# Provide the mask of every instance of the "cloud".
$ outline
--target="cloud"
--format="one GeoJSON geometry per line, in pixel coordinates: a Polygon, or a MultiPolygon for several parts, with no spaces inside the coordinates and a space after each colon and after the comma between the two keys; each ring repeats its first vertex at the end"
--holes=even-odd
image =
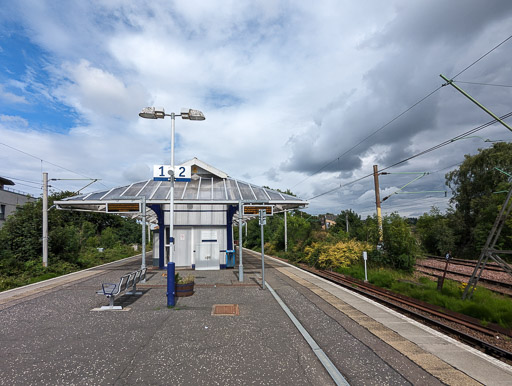
{"type": "Polygon", "coordinates": [[[0,87],[0,99],[4,100],[5,102],[12,103],[16,103],[27,104],[28,102],[24,96],[20,96],[8,91],[7,92],[1,84],[0,87]]]}
{"type": "Polygon", "coordinates": [[[0,115],[0,122],[5,123],[12,125],[23,128],[28,127],[28,122],[27,120],[23,118],[18,116],[0,115]]]}
{"type": "MultiPolygon", "coordinates": [[[[176,118],[176,162],[198,157],[234,177],[254,183],[292,191],[306,198],[322,195],[310,203],[311,213],[348,209],[374,211],[372,166],[386,167],[489,120],[478,108],[450,87],[444,87],[400,117],[403,112],[443,83],[438,74],[453,76],[510,34],[512,11],[506,0],[484,4],[459,0],[448,2],[369,1],[364,4],[323,0],[311,5],[278,1],[199,2],[151,1],[34,2],[20,0],[6,5],[0,31],[5,38],[24,34],[25,53],[22,72],[6,72],[1,80],[0,97],[10,108],[0,108],[0,135],[16,147],[81,174],[102,178],[101,183],[110,187],[146,178],[152,165],[168,162],[170,149],[171,120],[143,120],[136,115],[143,106],[164,106],[167,112],[179,112],[182,107],[201,109],[206,114],[205,122],[190,122],[176,118]]],[[[467,153],[475,153],[486,142],[468,139],[401,165],[400,171],[433,171],[455,165],[467,153]]],[[[508,42],[461,75],[459,79],[487,83],[512,84],[508,71],[508,42]]],[[[492,88],[463,84],[472,95],[500,115],[509,112],[510,88],[492,88]]],[[[9,150],[0,161],[23,176],[29,169],[36,180],[41,170],[40,161],[9,150]]],[[[386,202],[386,210],[396,205],[405,215],[422,212],[417,199],[396,194],[386,202]]],[[[421,179],[411,189],[434,190],[443,183],[442,172],[421,179]]],[[[382,176],[381,187],[384,192],[406,183],[403,175],[382,176]]],[[[510,139],[510,134],[494,126],[479,134],[494,139],[510,139]]],[[[4,49],[0,58],[4,68],[8,68],[9,50],[4,49]]],[[[54,174],[74,174],[42,162],[54,174]]],[[[437,197],[425,198],[427,208],[437,197]]]]}
{"type": "Polygon", "coordinates": [[[126,117],[137,112],[144,103],[147,97],[144,89],[136,84],[131,84],[127,85],[117,77],[111,73],[95,67],[85,60],[81,60],[78,64],[66,63],[61,67],[65,77],[61,85],[52,92],[63,103],[71,106],[79,111],[91,121],[96,121],[110,117],[126,117]]]}
{"type": "Polygon", "coordinates": [[[270,168],[265,174],[265,175],[270,181],[275,182],[279,182],[279,174],[275,168],[270,168]]]}

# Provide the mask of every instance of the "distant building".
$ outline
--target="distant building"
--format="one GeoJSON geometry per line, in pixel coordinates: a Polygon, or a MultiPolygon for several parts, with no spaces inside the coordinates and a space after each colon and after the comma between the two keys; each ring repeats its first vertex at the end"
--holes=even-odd
{"type": "Polygon", "coordinates": [[[29,194],[12,189],[6,187],[6,185],[14,186],[16,184],[14,182],[4,177],[0,177],[0,228],[2,227],[6,220],[9,215],[16,211],[17,207],[21,206],[27,202],[36,200],[33,198],[29,194]]]}
{"type": "Polygon", "coordinates": [[[335,225],[336,225],[336,220],[335,222],[336,217],[335,215],[328,213],[324,215],[320,215],[319,218],[321,223],[322,229],[327,230],[331,227],[335,225]]]}

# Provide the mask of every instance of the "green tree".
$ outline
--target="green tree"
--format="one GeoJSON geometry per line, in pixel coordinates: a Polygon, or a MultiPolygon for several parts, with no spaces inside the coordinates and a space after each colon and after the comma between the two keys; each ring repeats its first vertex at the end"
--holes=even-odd
{"type": "MultiPolygon", "coordinates": [[[[106,248],[117,248],[122,244],[128,244],[140,242],[141,234],[141,226],[134,220],[115,215],[107,214],[64,211],[52,209],[48,212],[49,234],[48,240],[50,268],[54,269],[60,265],[67,270],[99,263],[105,255],[96,255],[84,260],[80,256],[91,251],[97,252],[94,247],[99,246],[106,248]],[[97,245],[104,242],[106,245],[97,245]]],[[[20,274],[24,275],[32,271],[40,274],[42,250],[42,201],[38,200],[21,206],[15,213],[8,217],[4,225],[0,230],[0,278],[20,274]]],[[[55,200],[59,200],[73,194],[69,192],[53,194],[48,198],[50,207],[55,200]]],[[[120,251],[119,257],[126,257],[125,251],[120,251]]]]}
{"type": "Polygon", "coordinates": [[[350,209],[341,211],[339,215],[335,219],[336,224],[329,228],[329,233],[333,234],[337,234],[348,239],[356,239],[360,241],[366,241],[366,232],[363,221],[359,215],[355,212],[350,209]],[[347,221],[348,223],[348,234],[347,231],[347,221]]]}
{"type": "MultiPolygon", "coordinates": [[[[288,212],[287,219],[288,250],[301,253],[304,246],[311,242],[311,235],[313,231],[321,228],[317,216],[313,216],[297,210],[288,212]]],[[[284,213],[278,213],[267,218],[267,224],[264,229],[265,242],[271,248],[268,253],[284,251],[285,247],[284,240],[284,213]]],[[[261,230],[258,217],[247,222],[247,237],[244,236],[243,243],[245,247],[257,250],[261,249],[261,230]]]]}
{"type": "Polygon", "coordinates": [[[4,267],[17,268],[23,265],[27,261],[41,255],[42,249],[41,241],[42,229],[42,222],[41,218],[42,206],[39,202],[29,202],[18,208],[15,214],[8,217],[4,225],[0,230],[0,262],[4,267]]]}
{"type": "Polygon", "coordinates": [[[454,232],[447,215],[443,215],[437,207],[432,207],[429,213],[424,213],[418,220],[416,224],[416,232],[418,235],[421,242],[421,245],[427,253],[444,256],[449,251],[454,250],[455,246],[455,239],[454,232]]]}
{"type": "MultiPolygon", "coordinates": [[[[446,175],[447,184],[452,191],[453,196],[451,202],[453,209],[453,215],[449,216],[452,229],[454,229],[456,240],[457,254],[466,257],[477,257],[498,214],[500,206],[505,198],[505,194],[498,194],[494,192],[508,191],[510,187],[509,177],[504,173],[499,171],[498,168],[508,173],[512,173],[512,143],[496,143],[490,148],[480,149],[478,155],[465,155],[465,159],[459,168],[446,175]]],[[[502,229],[502,235],[499,241],[500,246],[505,249],[512,249],[511,237],[512,231],[509,223],[502,229]]]]}
{"type": "Polygon", "coordinates": [[[415,260],[419,252],[419,246],[416,239],[412,233],[411,228],[407,220],[401,217],[396,213],[389,214],[383,218],[383,231],[385,255],[385,264],[393,268],[410,271],[414,269],[415,260]]]}
{"type": "MultiPolygon", "coordinates": [[[[287,229],[288,251],[302,251],[304,247],[309,244],[312,231],[319,228],[319,222],[317,216],[304,215],[299,211],[293,211],[288,213],[287,218],[287,229]]],[[[280,227],[276,230],[274,239],[277,247],[279,250],[284,251],[285,244],[284,239],[284,219],[283,219],[280,227]]]]}

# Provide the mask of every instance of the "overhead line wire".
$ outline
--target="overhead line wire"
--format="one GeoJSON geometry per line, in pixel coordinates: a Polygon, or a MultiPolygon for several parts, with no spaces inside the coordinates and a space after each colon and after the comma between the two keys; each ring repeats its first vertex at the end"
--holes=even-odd
{"type": "MultiPolygon", "coordinates": [[[[418,101],[410,107],[365,138],[339,156],[322,167],[312,174],[293,186],[292,185],[292,189],[298,185],[302,183],[311,177],[324,169],[351,151],[365,141],[383,129],[429,97],[443,87],[442,85],[437,88],[418,101]]],[[[512,35],[511,35],[494,47],[462,70],[450,79],[452,80],[456,78],[488,55],[509,40],[512,39],[512,35]]],[[[352,182],[353,183],[373,175],[371,174],[352,182]]],[[[342,187],[348,185],[346,184],[331,190],[329,193],[342,187]]],[[[310,199],[317,198],[328,193],[323,193],[310,199]]],[[[405,162],[412,158],[410,158],[401,162],[405,162]]],[[[491,124],[497,122],[495,119],[491,124]]],[[[394,165],[387,167],[390,168],[396,165],[394,165]]],[[[418,156],[422,154],[420,153],[418,156]]]]}
{"type": "MultiPolygon", "coordinates": [[[[23,183],[17,183],[16,186],[24,186],[32,188],[34,188],[34,186],[23,183]]],[[[18,189],[12,188],[13,190],[17,190],[18,189]]],[[[8,187],[7,189],[9,189],[8,187]]]]}
{"type": "Polygon", "coordinates": [[[41,185],[41,181],[37,182],[38,181],[34,181],[24,180],[19,178],[11,177],[4,175],[3,175],[5,178],[13,180],[20,181],[33,184],[40,185],[41,185]]]}
{"type": "MultiPolygon", "coordinates": [[[[39,160],[42,162],[45,162],[49,164],[62,169],[81,176],[90,179],[95,179],[67,168],[62,166],[43,159],[39,157],[11,146],[0,142],[0,145],[2,145],[11,149],[19,152],[39,160]]],[[[100,184],[101,184],[108,188],[107,186],[100,182],[100,184]]]]}
{"type": "Polygon", "coordinates": [[[502,45],[509,40],[512,39],[512,35],[510,35],[510,36],[494,47],[486,53],[480,57],[461,71],[451,78],[452,80],[454,79],[467,70],[485,57],[502,45]]]}
{"type": "MultiPolygon", "coordinates": [[[[485,128],[499,121],[495,119],[470,130],[451,139],[441,143],[405,159],[397,162],[378,171],[381,172],[399,165],[412,159],[428,153],[438,149],[454,142],[476,132],[485,128]]],[[[337,187],[323,193],[322,193],[307,199],[312,200],[333,192],[342,188],[369,177],[373,176],[373,173],[370,173],[353,181],[343,184],[337,187]]],[[[505,119],[512,116],[512,112],[510,112],[500,117],[501,120],[505,119]]]]}
{"type": "Polygon", "coordinates": [[[459,81],[455,81],[455,83],[459,83],[476,85],[491,86],[497,87],[501,87],[512,88],[512,85],[511,85],[493,84],[477,82],[459,81]]]}
{"type": "Polygon", "coordinates": [[[340,189],[367,178],[373,176],[373,172],[369,174],[355,180],[341,185],[328,191],[317,195],[313,197],[306,199],[308,200],[312,200],[325,195],[328,194],[332,193],[332,192],[340,189]]]}
{"type": "MultiPolygon", "coordinates": [[[[449,140],[445,141],[441,143],[412,156],[384,168],[378,171],[383,171],[399,165],[412,159],[438,149],[447,145],[463,138],[467,136],[483,129],[499,121],[495,119],[488,122],[468,131],[468,132],[459,135],[449,140]]],[[[502,120],[512,116],[512,112],[510,112],[500,117],[500,120],[502,120]]]]}
{"type": "Polygon", "coordinates": [[[298,185],[302,183],[308,179],[312,176],[318,173],[347,154],[367,140],[372,137],[395,121],[401,117],[428,98],[436,92],[440,90],[443,86],[438,87],[416,102],[414,104],[386,123],[369,135],[347,150],[339,156],[328,163],[304,179],[293,186],[292,185],[292,189],[298,185]]]}

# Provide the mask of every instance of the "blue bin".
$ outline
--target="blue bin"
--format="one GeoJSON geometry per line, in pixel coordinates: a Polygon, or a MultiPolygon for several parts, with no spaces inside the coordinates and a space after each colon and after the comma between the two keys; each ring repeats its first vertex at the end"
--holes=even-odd
{"type": "Polygon", "coordinates": [[[235,266],[235,251],[233,250],[226,250],[226,267],[229,268],[234,268],[235,266]]]}

